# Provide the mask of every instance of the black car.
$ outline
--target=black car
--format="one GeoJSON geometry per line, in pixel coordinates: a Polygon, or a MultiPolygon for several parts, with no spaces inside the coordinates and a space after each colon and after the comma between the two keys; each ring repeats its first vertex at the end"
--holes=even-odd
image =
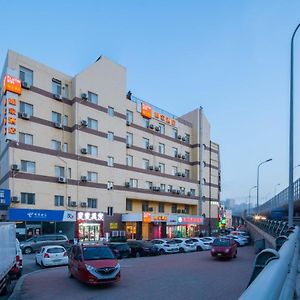
{"type": "Polygon", "coordinates": [[[131,248],[129,247],[127,243],[115,242],[113,243],[108,243],[107,246],[111,249],[114,254],[116,258],[120,259],[130,257],[131,255],[131,248]]]}
{"type": "Polygon", "coordinates": [[[158,249],[152,243],[144,241],[127,241],[127,243],[131,249],[131,254],[133,257],[146,256],[154,255],[158,255],[158,249]]]}

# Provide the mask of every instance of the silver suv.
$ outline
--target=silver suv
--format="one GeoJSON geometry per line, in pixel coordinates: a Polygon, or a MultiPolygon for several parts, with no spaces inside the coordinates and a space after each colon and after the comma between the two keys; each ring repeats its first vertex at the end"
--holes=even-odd
{"type": "Polygon", "coordinates": [[[23,242],[21,242],[20,246],[23,253],[28,254],[35,252],[41,248],[41,247],[51,245],[60,245],[65,247],[66,248],[70,248],[69,241],[66,235],[58,234],[48,234],[46,235],[42,235],[34,236],[31,238],[23,242]]]}

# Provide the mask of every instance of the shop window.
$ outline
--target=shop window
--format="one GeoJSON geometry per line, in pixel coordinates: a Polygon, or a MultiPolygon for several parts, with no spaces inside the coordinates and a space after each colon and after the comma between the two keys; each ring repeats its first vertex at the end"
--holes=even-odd
{"type": "Polygon", "coordinates": [[[147,212],[149,208],[149,204],[148,201],[143,201],[142,204],[142,210],[143,212],[147,212]]]}
{"type": "Polygon", "coordinates": [[[95,104],[98,104],[98,95],[89,91],[88,92],[88,101],[95,104]]]}
{"type": "Polygon", "coordinates": [[[64,206],[64,196],[56,195],[54,197],[54,205],[57,206],[64,206]]]}
{"type": "Polygon", "coordinates": [[[107,207],[107,215],[109,216],[113,216],[113,207],[107,207]]]}
{"type": "Polygon", "coordinates": [[[33,193],[21,193],[21,203],[23,204],[34,205],[35,203],[35,194],[33,193]]]}
{"type": "Polygon", "coordinates": [[[87,118],[88,126],[88,128],[95,129],[93,130],[98,130],[98,121],[94,119],[90,118],[87,118]]]}
{"type": "Polygon", "coordinates": [[[21,160],[21,171],[24,172],[35,174],[36,170],[36,166],[35,162],[31,161],[29,161],[21,160]]]}
{"type": "Polygon", "coordinates": [[[126,210],[128,211],[132,211],[132,200],[130,199],[126,199],[126,210]]]}
{"type": "Polygon", "coordinates": [[[33,145],[33,135],[26,133],[24,133],[20,132],[19,135],[19,142],[21,143],[33,145]]]}
{"type": "Polygon", "coordinates": [[[29,69],[22,66],[20,66],[20,79],[22,82],[26,82],[29,86],[32,86],[33,84],[33,71],[29,69]]]}
{"type": "Polygon", "coordinates": [[[164,203],[161,203],[160,201],[158,208],[158,212],[163,213],[164,213],[165,209],[165,207],[164,203]]]}
{"type": "Polygon", "coordinates": [[[20,101],[20,113],[26,113],[29,117],[33,116],[33,105],[30,104],[25,102],[20,101]]]}
{"type": "Polygon", "coordinates": [[[95,198],[88,198],[87,200],[87,204],[88,208],[97,208],[97,199],[95,198]]]}
{"type": "Polygon", "coordinates": [[[177,213],[177,204],[175,204],[173,203],[171,207],[171,212],[173,213],[177,213]]]}

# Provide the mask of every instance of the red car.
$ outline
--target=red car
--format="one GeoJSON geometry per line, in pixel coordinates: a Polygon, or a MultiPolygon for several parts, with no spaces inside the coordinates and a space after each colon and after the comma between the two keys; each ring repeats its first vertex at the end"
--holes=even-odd
{"type": "Polygon", "coordinates": [[[92,285],[96,285],[106,283],[116,282],[120,280],[121,276],[120,271],[120,266],[117,260],[112,252],[108,246],[100,244],[78,244],[73,246],[69,257],[68,272],[69,270],[69,277],[74,277],[83,282],[92,285]]]}
{"type": "Polygon", "coordinates": [[[221,257],[228,258],[236,258],[237,254],[237,246],[236,242],[232,239],[228,238],[216,238],[212,244],[211,255],[214,257],[218,257],[223,258],[221,257]]]}

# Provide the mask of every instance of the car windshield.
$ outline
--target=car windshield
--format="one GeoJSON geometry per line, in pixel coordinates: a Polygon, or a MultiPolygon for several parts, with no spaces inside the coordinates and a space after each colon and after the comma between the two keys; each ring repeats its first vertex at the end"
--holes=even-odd
{"type": "MultiPolygon", "coordinates": [[[[171,243],[171,245],[175,245],[177,243],[174,241],[167,241],[166,243],[170,245],[171,243]]],[[[180,242],[182,242],[181,240],[180,242]]]]}
{"type": "Polygon", "coordinates": [[[193,240],[186,240],[185,243],[188,244],[193,244],[194,243],[193,240]]]}
{"type": "Polygon", "coordinates": [[[115,259],[114,255],[108,247],[84,247],[83,250],[83,254],[84,260],[93,260],[110,259],[115,259]]]}
{"type": "Polygon", "coordinates": [[[47,253],[62,253],[66,251],[62,248],[60,247],[59,247],[55,248],[49,248],[47,251],[47,253]]]}
{"type": "Polygon", "coordinates": [[[228,239],[215,239],[213,243],[213,246],[230,246],[230,240],[228,239]]]}

